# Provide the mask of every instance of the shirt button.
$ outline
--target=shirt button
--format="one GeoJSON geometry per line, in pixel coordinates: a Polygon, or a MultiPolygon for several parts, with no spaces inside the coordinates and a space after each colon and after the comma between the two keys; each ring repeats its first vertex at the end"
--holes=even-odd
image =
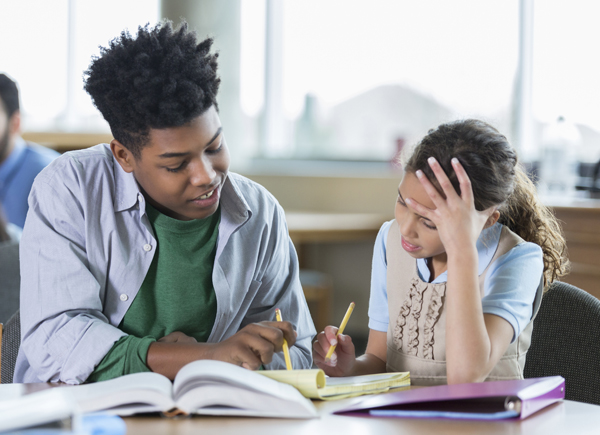
{"type": "Polygon", "coordinates": [[[124,302],[128,300],[128,295],[126,294],[121,294],[120,296],[120,300],[124,302]]]}
{"type": "Polygon", "coordinates": [[[143,247],[143,249],[147,252],[151,251],[152,247],[150,244],[145,244],[143,247]]]}

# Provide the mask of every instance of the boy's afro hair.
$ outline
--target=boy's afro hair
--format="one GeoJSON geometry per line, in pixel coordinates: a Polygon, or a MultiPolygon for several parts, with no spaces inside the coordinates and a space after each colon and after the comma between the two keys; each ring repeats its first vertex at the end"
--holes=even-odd
{"type": "Polygon", "coordinates": [[[172,22],[165,20],[152,27],[148,24],[139,28],[135,39],[127,30],[111,41],[108,48],[101,47],[100,56],[94,57],[86,73],[85,89],[91,96],[95,105],[108,123],[114,137],[138,157],[142,147],[147,145],[149,130],[182,126],[194,118],[201,115],[212,106],[217,107],[216,97],[220,83],[217,73],[217,63],[218,53],[210,54],[213,39],[208,38],[198,44],[195,31],[189,31],[187,23],[183,22],[177,30],[173,28],[172,22]]]}

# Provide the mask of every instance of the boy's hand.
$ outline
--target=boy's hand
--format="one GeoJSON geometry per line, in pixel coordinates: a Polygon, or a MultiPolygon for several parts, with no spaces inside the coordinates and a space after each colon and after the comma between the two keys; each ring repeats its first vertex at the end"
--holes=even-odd
{"type": "Polygon", "coordinates": [[[158,342],[173,343],[194,343],[198,341],[195,338],[187,335],[179,331],[175,331],[157,340],[158,342]]]}
{"type": "Polygon", "coordinates": [[[335,336],[339,328],[332,326],[327,326],[324,331],[317,335],[317,339],[313,345],[313,360],[317,366],[323,370],[328,376],[348,376],[351,372],[356,361],[354,345],[350,336],[342,334],[335,336]],[[335,350],[329,362],[325,363],[325,357],[329,349],[332,345],[336,345],[335,350]]]}
{"type": "Polygon", "coordinates": [[[264,322],[250,324],[243,328],[238,333],[220,343],[212,345],[209,357],[211,359],[225,361],[248,369],[256,370],[263,364],[271,363],[274,353],[282,351],[284,337],[290,347],[294,344],[297,336],[290,322],[280,322],[262,321],[264,322]]]}

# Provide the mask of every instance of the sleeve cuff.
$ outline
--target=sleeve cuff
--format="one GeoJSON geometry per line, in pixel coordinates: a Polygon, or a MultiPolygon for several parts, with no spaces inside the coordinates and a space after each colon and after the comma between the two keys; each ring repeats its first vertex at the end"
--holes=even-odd
{"type": "Polygon", "coordinates": [[[510,344],[512,344],[520,334],[520,331],[518,327],[518,321],[514,314],[509,311],[499,307],[495,306],[487,306],[483,305],[483,314],[492,314],[502,318],[508,322],[512,326],[513,330],[513,337],[510,344]]]}
{"type": "Polygon", "coordinates": [[[370,317],[368,325],[370,329],[375,330],[381,332],[387,332],[388,328],[388,323],[378,321],[370,317]]]}

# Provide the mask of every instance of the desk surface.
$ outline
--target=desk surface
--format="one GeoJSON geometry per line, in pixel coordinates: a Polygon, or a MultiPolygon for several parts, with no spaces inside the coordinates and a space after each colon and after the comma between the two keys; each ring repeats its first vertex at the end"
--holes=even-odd
{"type": "Polygon", "coordinates": [[[125,418],[128,435],[140,435],[163,434],[176,435],[207,434],[264,435],[273,434],[282,435],[357,434],[361,435],[398,434],[417,434],[421,435],[434,434],[484,434],[488,435],[501,434],[519,434],[534,435],[571,434],[575,435],[596,434],[600,432],[600,406],[570,401],[563,401],[547,408],[522,421],[498,421],[488,422],[470,421],[368,418],[331,415],[330,411],[341,405],[340,402],[315,402],[321,413],[320,419],[306,420],[298,420],[247,418],[195,417],[177,420],[171,420],[158,417],[133,417],[125,418]]]}

